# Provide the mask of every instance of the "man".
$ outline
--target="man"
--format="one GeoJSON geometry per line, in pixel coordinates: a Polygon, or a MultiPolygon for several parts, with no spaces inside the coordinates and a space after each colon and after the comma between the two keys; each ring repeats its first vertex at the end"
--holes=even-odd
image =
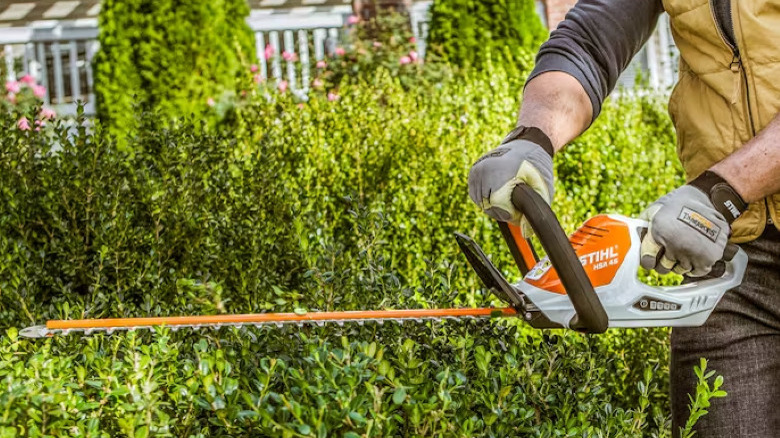
{"type": "Polygon", "coordinates": [[[521,224],[522,219],[509,201],[512,188],[519,182],[526,182],[550,202],[553,194],[552,155],[589,127],[624,68],[649,37],[661,12],[668,12],[673,35],[681,56],[679,80],[668,105],[678,135],[678,151],[689,182],[652,203],[643,214],[651,226],[641,245],[641,265],[665,273],[672,271],[694,278],[704,276],[722,255],[728,240],[742,245],[750,260],[742,286],[726,294],[704,326],[673,329],[671,375],[673,431],[676,437],[689,416],[687,394],[695,394],[696,379],[692,371],[701,356],[709,359],[709,367],[723,375],[727,397],[713,400],[708,414],[697,421],[697,437],[780,437],[780,357],[780,233],[777,228],[780,218],[780,2],[774,0],[580,0],[539,51],[536,66],[526,84],[518,125],[499,146],[476,162],[469,175],[470,197],[495,219],[521,224]]]}

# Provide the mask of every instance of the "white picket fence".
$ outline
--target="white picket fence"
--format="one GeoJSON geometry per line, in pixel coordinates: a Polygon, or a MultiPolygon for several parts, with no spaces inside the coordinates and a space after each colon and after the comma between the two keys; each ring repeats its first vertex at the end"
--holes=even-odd
{"type": "Polygon", "coordinates": [[[92,60],[98,48],[96,20],[90,20],[95,23],[82,23],[78,26],[68,27],[55,26],[42,28],[0,28],[0,45],[3,49],[2,54],[7,80],[12,81],[28,74],[47,89],[44,98],[45,104],[55,107],[60,113],[75,113],[76,101],[86,101],[85,112],[94,113],[94,105],[92,60]]]}
{"type": "MultiPolygon", "coordinates": [[[[342,45],[345,33],[349,31],[347,20],[351,13],[351,6],[334,7],[326,14],[315,14],[308,11],[292,11],[286,14],[270,14],[265,10],[254,10],[248,20],[250,27],[254,30],[257,54],[259,62],[259,73],[263,79],[286,80],[291,91],[306,95],[309,88],[312,72],[316,62],[334,55],[336,49],[342,45]],[[283,52],[295,54],[295,58],[284,60],[283,52]],[[266,59],[265,52],[270,45],[271,59],[266,59]]],[[[428,10],[433,1],[414,2],[410,14],[411,27],[417,42],[417,52],[424,57],[428,26],[428,10]]]]}
{"type": "MultiPolygon", "coordinates": [[[[85,109],[88,114],[94,114],[94,102],[92,60],[99,47],[97,19],[86,19],[68,23],[44,22],[34,27],[16,28],[0,28],[0,45],[7,80],[16,80],[27,73],[47,89],[44,101],[62,114],[74,114],[77,100],[86,102],[85,109]]],[[[278,81],[287,80],[290,91],[303,95],[307,94],[316,62],[332,55],[343,42],[351,10],[349,6],[333,7],[326,13],[314,13],[306,7],[281,13],[270,10],[253,10],[247,21],[255,33],[257,57],[259,61],[258,72],[264,80],[278,81]],[[297,58],[286,60],[283,56],[283,52],[294,53],[297,58]],[[266,47],[270,47],[272,55],[266,60],[266,47]]],[[[674,47],[669,34],[667,21],[662,20],[657,31],[623,77],[622,84],[630,86],[637,68],[648,71],[651,88],[662,90],[672,86],[676,69],[674,47]]],[[[432,2],[414,2],[410,15],[411,25],[418,44],[418,53],[424,57],[428,26],[428,10],[432,2]]]]}

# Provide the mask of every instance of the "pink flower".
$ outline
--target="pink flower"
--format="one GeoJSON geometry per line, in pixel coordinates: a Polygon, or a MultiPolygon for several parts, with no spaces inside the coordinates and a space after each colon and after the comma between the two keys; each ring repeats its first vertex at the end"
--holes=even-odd
{"type": "Polygon", "coordinates": [[[382,47],[382,43],[377,41],[373,41],[372,46],[373,44],[373,47],[377,48],[382,47]]]}
{"type": "Polygon", "coordinates": [[[409,58],[413,61],[417,61],[418,57],[418,55],[416,51],[413,50],[409,52],[409,58]]]}
{"type": "Polygon", "coordinates": [[[35,80],[31,75],[27,74],[28,75],[24,75],[19,81],[26,84],[31,85],[35,84],[35,80]]]}
{"type": "Polygon", "coordinates": [[[283,51],[282,56],[284,60],[290,62],[290,61],[294,61],[297,59],[297,55],[293,52],[283,51]]]}
{"type": "Polygon", "coordinates": [[[28,119],[25,117],[23,117],[19,119],[17,123],[17,127],[21,130],[25,131],[31,129],[28,119]]]}
{"type": "Polygon", "coordinates": [[[412,43],[416,43],[416,38],[413,36],[409,38],[409,42],[412,43]]]}
{"type": "Polygon", "coordinates": [[[35,120],[35,127],[36,125],[35,131],[40,131],[42,127],[46,126],[45,125],[45,122],[42,120],[35,120]]]}
{"type": "Polygon", "coordinates": [[[402,56],[399,61],[402,65],[411,63],[412,61],[410,57],[408,56],[402,56]]]}
{"type": "Polygon", "coordinates": [[[288,81],[284,80],[283,80],[278,83],[278,90],[282,93],[283,93],[287,90],[288,86],[288,81]]]}
{"type": "Polygon", "coordinates": [[[207,104],[209,107],[213,107],[215,104],[214,98],[210,97],[207,100],[207,104]]]}
{"type": "Polygon", "coordinates": [[[341,47],[337,47],[335,50],[335,55],[338,56],[342,56],[345,54],[345,50],[341,47]]]}
{"type": "Polygon", "coordinates": [[[320,88],[324,85],[322,80],[318,78],[315,78],[312,82],[312,86],[315,88],[320,88]]]}
{"type": "Polygon", "coordinates": [[[21,89],[20,83],[16,81],[7,81],[5,85],[6,91],[13,94],[19,93],[21,89]]]}
{"type": "Polygon", "coordinates": [[[358,23],[360,20],[360,18],[358,16],[352,15],[348,17],[347,22],[349,25],[353,25],[358,23]]]}
{"type": "Polygon", "coordinates": [[[269,61],[274,54],[274,48],[269,44],[267,44],[264,51],[265,59],[269,61]]]}
{"type": "Polygon", "coordinates": [[[306,106],[302,103],[298,103],[300,104],[297,104],[297,107],[300,109],[304,109],[305,107],[306,106]]]}
{"type": "Polygon", "coordinates": [[[256,73],[259,69],[259,68],[256,64],[252,64],[250,67],[250,71],[253,73],[256,73]]]}
{"type": "Polygon", "coordinates": [[[322,69],[326,68],[327,64],[326,61],[322,60],[316,62],[316,68],[322,69]]]}
{"type": "Polygon", "coordinates": [[[255,74],[253,78],[255,83],[259,83],[263,82],[263,78],[262,75],[258,74],[255,74]]]}
{"type": "Polygon", "coordinates": [[[42,108],[40,112],[41,119],[42,118],[48,120],[50,120],[56,117],[56,113],[53,109],[47,108],[42,108]]]}
{"type": "Polygon", "coordinates": [[[329,94],[328,92],[327,99],[330,101],[334,101],[339,99],[339,96],[336,94],[332,92],[330,92],[329,94]]]}
{"type": "Polygon", "coordinates": [[[11,93],[8,94],[8,99],[12,104],[16,104],[17,102],[17,98],[15,94],[11,93]]]}
{"type": "Polygon", "coordinates": [[[43,98],[46,94],[46,88],[40,85],[35,85],[31,88],[33,88],[33,94],[38,98],[43,98]]]}

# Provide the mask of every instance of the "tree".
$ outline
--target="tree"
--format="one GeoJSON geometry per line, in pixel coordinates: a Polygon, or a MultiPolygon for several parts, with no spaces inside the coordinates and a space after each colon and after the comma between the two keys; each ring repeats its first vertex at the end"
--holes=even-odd
{"type": "Polygon", "coordinates": [[[528,54],[536,51],[541,43],[546,40],[548,33],[535,10],[534,0],[436,0],[432,6],[427,56],[462,67],[470,66],[479,68],[489,58],[512,62],[528,62],[528,54]]]}
{"type": "Polygon", "coordinates": [[[234,93],[238,78],[254,60],[254,36],[245,21],[250,11],[245,0],[203,0],[182,2],[174,0],[103,0],[100,16],[100,49],[95,58],[95,89],[98,117],[103,124],[115,133],[132,131],[136,109],[157,111],[166,121],[205,111],[209,98],[217,99],[225,93],[234,93]]]}

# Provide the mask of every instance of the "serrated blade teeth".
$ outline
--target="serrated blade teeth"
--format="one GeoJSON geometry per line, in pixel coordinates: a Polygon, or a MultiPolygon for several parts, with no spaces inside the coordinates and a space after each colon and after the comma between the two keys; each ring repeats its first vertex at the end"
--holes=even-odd
{"type": "Polygon", "coordinates": [[[35,338],[58,335],[67,335],[73,332],[80,332],[87,336],[98,332],[111,334],[117,331],[133,331],[158,327],[169,327],[173,332],[186,328],[195,331],[202,329],[218,330],[223,327],[243,328],[253,326],[257,328],[275,327],[280,329],[293,324],[298,327],[311,324],[321,327],[331,322],[341,326],[348,322],[362,326],[369,321],[381,326],[386,322],[401,324],[407,321],[418,323],[426,321],[467,320],[517,315],[515,309],[511,308],[498,309],[490,308],[478,309],[413,309],[373,311],[317,312],[302,315],[294,314],[252,314],[184,317],[160,317],[100,320],[49,321],[46,326],[29,327],[20,331],[21,336],[35,338]]]}

